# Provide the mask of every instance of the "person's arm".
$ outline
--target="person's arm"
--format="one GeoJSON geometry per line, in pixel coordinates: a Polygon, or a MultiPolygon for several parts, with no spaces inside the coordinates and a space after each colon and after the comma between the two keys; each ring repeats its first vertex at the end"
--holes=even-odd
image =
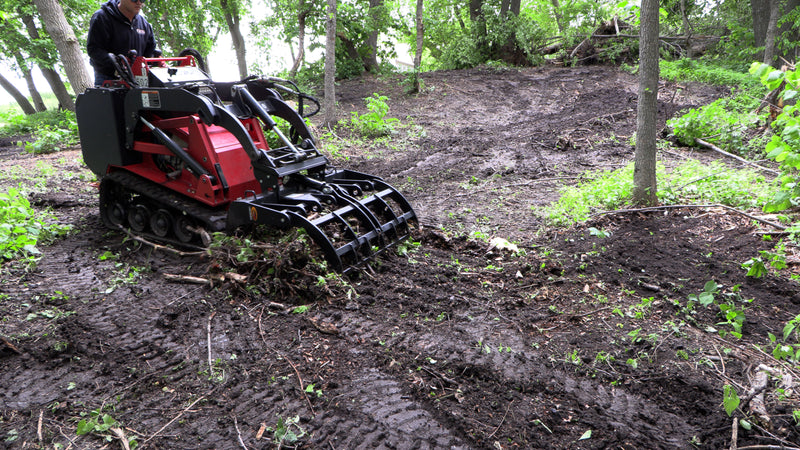
{"type": "Polygon", "coordinates": [[[88,33],[87,44],[87,51],[93,66],[102,73],[113,73],[114,69],[113,63],[108,55],[109,51],[105,45],[111,41],[111,25],[99,11],[91,19],[88,33]]]}

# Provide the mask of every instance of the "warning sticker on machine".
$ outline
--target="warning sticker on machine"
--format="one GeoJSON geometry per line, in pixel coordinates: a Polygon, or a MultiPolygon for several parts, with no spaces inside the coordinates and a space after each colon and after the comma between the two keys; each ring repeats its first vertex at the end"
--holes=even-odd
{"type": "Polygon", "coordinates": [[[161,108],[160,96],[158,91],[142,91],[141,93],[142,99],[142,103],[143,107],[148,108],[161,108]]]}

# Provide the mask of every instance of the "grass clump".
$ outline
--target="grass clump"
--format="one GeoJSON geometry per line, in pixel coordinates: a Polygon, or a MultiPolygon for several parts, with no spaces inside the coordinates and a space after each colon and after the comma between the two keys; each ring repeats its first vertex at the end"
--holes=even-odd
{"type": "Polygon", "coordinates": [[[761,91],[762,89],[758,80],[749,75],[747,65],[737,64],[727,64],[723,61],[713,61],[701,59],[691,59],[686,58],[672,61],[661,60],[659,64],[661,77],[674,82],[693,81],[726,86],[735,86],[750,90],[761,91]]]}
{"type": "MultiPolygon", "coordinates": [[[[692,160],[668,171],[661,163],[657,167],[657,177],[659,185],[658,198],[662,205],[690,204],[701,203],[718,204],[747,209],[757,208],[764,204],[773,194],[776,188],[774,184],[757,172],[749,169],[732,169],[717,161],[707,164],[692,160]]],[[[633,162],[625,167],[614,171],[591,172],[586,174],[587,181],[563,189],[559,200],[550,204],[545,210],[545,218],[553,226],[568,226],[585,221],[595,212],[623,208],[630,205],[633,187],[633,162]]]]}

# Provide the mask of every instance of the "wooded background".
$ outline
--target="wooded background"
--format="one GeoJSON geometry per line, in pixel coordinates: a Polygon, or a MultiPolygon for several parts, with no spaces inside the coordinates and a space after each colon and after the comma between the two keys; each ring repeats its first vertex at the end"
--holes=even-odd
{"type": "MultiPolygon", "coordinates": [[[[326,26],[335,26],[335,72],[338,79],[379,71],[395,56],[396,43],[406,43],[413,50],[415,71],[467,68],[487,63],[535,65],[547,62],[567,65],[597,63],[639,63],[640,4],[632,1],[540,0],[336,0],[334,21],[327,20],[328,2],[303,0],[153,0],[147,2],[143,10],[156,31],[157,43],[167,56],[191,46],[207,57],[222,35],[229,35],[241,77],[264,70],[248,60],[248,55],[265,53],[279,46],[289,49],[293,63],[275,75],[322,77],[325,58],[308,60],[309,50],[326,47],[326,26]],[[252,13],[267,10],[266,15],[252,13]]],[[[21,92],[2,76],[0,83],[27,114],[46,109],[38,90],[54,91],[61,107],[73,109],[74,96],[92,83],[85,57],[85,40],[90,16],[102,4],[95,0],[1,0],[0,5],[0,58],[27,81],[28,93],[21,92]],[[40,69],[49,87],[36,87],[32,73],[35,68],[40,69]]],[[[658,47],[661,58],[721,57],[745,65],[756,59],[779,67],[785,61],[795,61],[800,43],[800,0],[668,0],[659,2],[658,23],[660,29],[658,47]]]]}

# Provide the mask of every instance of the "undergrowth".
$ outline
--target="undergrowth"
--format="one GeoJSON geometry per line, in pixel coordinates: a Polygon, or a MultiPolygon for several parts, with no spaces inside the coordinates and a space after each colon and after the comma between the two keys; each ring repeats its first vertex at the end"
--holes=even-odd
{"type": "Polygon", "coordinates": [[[13,188],[6,193],[0,193],[0,260],[11,260],[20,259],[32,261],[40,254],[36,244],[48,242],[66,233],[72,227],[58,224],[53,216],[49,213],[37,212],[33,210],[28,200],[19,189],[13,188]]]}
{"type": "Polygon", "coordinates": [[[0,113],[0,123],[4,123],[0,130],[0,137],[10,137],[30,135],[32,139],[20,143],[26,151],[35,154],[50,153],[61,150],[78,143],[78,132],[77,123],[74,112],[66,110],[51,109],[46,111],[28,115],[23,114],[17,110],[11,110],[0,113]]]}
{"type": "Polygon", "coordinates": [[[303,229],[297,228],[285,232],[264,227],[257,227],[245,236],[232,236],[221,233],[215,233],[209,251],[211,258],[211,268],[223,274],[238,274],[234,279],[238,280],[233,286],[255,300],[259,300],[267,297],[283,299],[292,303],[301,303],[328,298],[351,298],[354,294],[353,289],[341,275],[330,270],[319,249],[303,229]]]}
{"type": "MultiPolygon", "coordinates": [[[[732,169],[721,163],[704,164],[697,161],[689,161],[669,171],[661,163],[657,167],[657,177],[659,185],[658,195],[659,203],[663,205],[688,204],[718,204],[747,209],[757,208],[764,204],[775,189],[774,185],[758,172],[748,169],[732,169]]],[[[620,209],[630,205],[633,187],[633,163],[613,171],[590,172],[584,175],[586,180],[577,185],[563,188],[559,200],[550,204],[545,210],[546,221],[555,226],[568,226],[585,221],[594,213],[606,210],[620,209]]]]}

